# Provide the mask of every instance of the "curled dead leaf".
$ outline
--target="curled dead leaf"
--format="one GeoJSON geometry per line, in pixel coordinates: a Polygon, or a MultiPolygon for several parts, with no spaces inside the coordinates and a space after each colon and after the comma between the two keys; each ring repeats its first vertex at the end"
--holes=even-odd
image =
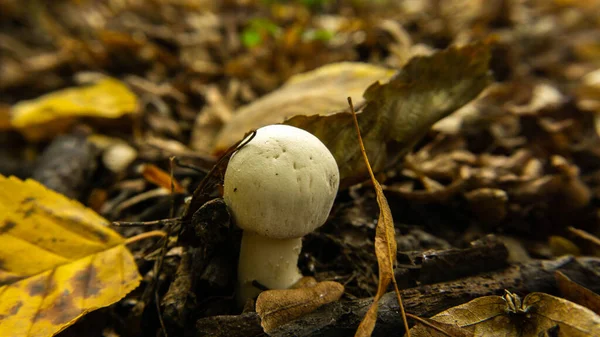
{"type": "Polygon", "coordinates": [[[563,273],[559,271],[555,271],[555,278],[561,295],[565,298],[573,302],[583,306],[591,310],[600,316],[600,296],[592,291],[573,281],[563,273]]]}
{"type": "Polygon", "coordinates": [[[358,119],[353,107],[351,98],[347,97],[349,102],[352,114],[352,121],[355,128],[359,150],[369,174],[376,193],[377,202],[380,209],[376,230],[375,241],[375,252],[378,263],[379,273],[379,279],[377,291],[372,303],[356,331],[355,337],[363,337],[371,336],[377,321],[378,303],[381,298],[386,292],[391,281],[394,285],[395,291],[406,330],[408,331],[408,324],[404,310],[399,290],[395,278],[394,269],[396,261],[397,247],[393,217],[388,203],[381,186],[376,179],[370,164],[361,133],[358,119]]]}
{"type": "Polygon", "coordinates": [[[256,303],[256,310],[261,319],[261,325],[266,333],[313,311],[321,306],[338,300],[344,292],[344,286],[337,282],[329,281],[324,281],[312,286],[292,289],[268,290],[261,293],[258,297],[256,303]]]}
{"type": "MultiPolygon", "coordinates": [[[[374,83],[363,93],[367,104],[357,117],[366,151],[374,171],[378,171],[408,152],[429,130],[433,124],[475,98],[491,82],[488,67],[490,55],[488,46],[484,44],[475,44],[463,47],[450,48],[426,57],[415,57],[386,84],[374,83]]],[[[368,171],[357,146],[357,136],[353,128],[352,114],[343,112],[326,116],[297,116],[287,120],[286,124],[302,128],[317,136],[332,152],[340,168],[341,186],[347,186],[368,177],[368,171]]]]}
{"type": "Polygon", "coordinates": [[[465,197],[469,203],[469,205],[477,218],[486,223],[497,223],[503,220],[507,214],[508,195],[504,190],[493,188],[479,188],[465,193],[465,197]]]}
{"type": "Polygon", "coordinates": [[[574,243],[570,240],[561,236],[553,235],[548,238],[548,245],[553,255],[557,257],[565,255],[572,255],[577,256],[581,255],[581,251],[579,247],[574,243]]]}
{"type": "MultiPolygon", "coordinates": [[[[448,324],[455,324],[473,333],[474,337],[494,336],[517,337],[529,337],[546,336],[553,331],[559,332],[559,336],[580,337],[591,337],[600,335],[600,317],[589,309],[567,300],[543,293],[531,293],[522,300],[518,295],[508,292],[503,296],[486,296],[475,299],[467,303],[451,308],[432,317],[436,321],[448,324]]],[[[412,337],[430,337],[429,329],[422,326],[416,326],[411,329],[412,337]]]]}
{"type": "Polygon", "coordinates": [[[177,180],[171,181],[171,175],[153,164],[143,164],[140,169],[143,176],[146,180],[158,186],[171,191],[171,183],[173,184],[173,188],[174,192],[179,193],[183,193],[184,189],[177,180]]]}

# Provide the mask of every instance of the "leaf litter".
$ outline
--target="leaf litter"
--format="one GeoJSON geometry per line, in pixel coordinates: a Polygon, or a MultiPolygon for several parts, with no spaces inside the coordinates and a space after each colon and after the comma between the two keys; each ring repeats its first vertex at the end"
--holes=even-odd
{"type": "MultiPolygon", "coordinates": [[[[393,214],[398,246],[414,252],[399,252],[395,274],[405,277],[398,286],[417,292],[427,289],[416,272],[423,263],[405,260],[405,256],[439,257],[426,249],[461,248],[490,233],[500,234],[508,247],[511,265],[528,262],[535,268],[522,294],[539,291],[558,294],[558,283],[536,283],[554,272],[543,269],[566,251],[583,255],[575,260],[585,273],[563,270],[570,279],[598,294],[594,257],[600,253],[595,240],[598,234],[597,201],[600,195],[598,136],[598,40],[597,1],[509,2],[429,1],[356,3],[352,2],[197,2],[161,0],[147,3],[33,2],[26,7],[13,0],[1,2],[0,67],[0,123],[4,132],[0,136],[0,172],[28,178],[35,168],[54,171],[48,157],[38,155],[58,133],[78,134],[77,129],[118,140],[137,150],[135,160],[114,171],[98,160],[111,147],[101,147],[91,160],[78,151],[53,154],[54,164],[62,161],[94,175],[84,180],[59,170],[48,184],[78,198],[112,220],[142,221],[169,218],[174,199],[177,215],[185,212],[184,194],[190,194],[218,159],[212,153],[217,135],[240,117],[238,137],[255,126],[243,121],[241,112],[300,79],[307,80],[314,97],[297,87],[261,117],[257,114],[252,123],[270,123],[290,117],[286,108],[303,115],[292,119],[318,121],[324,135],[340,140],[331,129],[354,137],[349,118],[328,119],[345,110],[345,98],[350,95],[357,104],[367,152],[393,214]],[[93,87],[80,85],[98,77],[96,70],[123,84],[137,99],[136,109],[123,109],[124,116],[115,120],[87,116],[95,107],[86,104],[87,115],[36,126],[34,132],[15,132],[10,117],[16,104],[66,90],[93,87]],[[173,174],[185,193],[173,196],[142,175],[142,163],[169,172],[168,158],[174,154],[200,167],[199,171],[176,167],[173,174]],[[416,63],[425,67],[405,76],[416,81],[414,93],[409,80],[400,105],[383,111],[368,99],[386,101],[392,73],[414,68],[416,63]],[[348,89],[339,65],[359,62],[383,76],[348,89]],[[414,129],[402,130],[404,124],[378,120],[375,116],[410,116],[407,111],[433,116],[414,129]],[[473,85],[470,90],[458,81],[443,82],[446,63],[439,54],[464,60],[450,67],[473,85]],[[423,92],[423,109],[408,104],[406,99],[423,92]],[[324,77],[309,77],[329,66],[335,70],[324,77]],[[362,105],[360,95],[376,80],[370,94],[362,105]],[[495,82],[488,86],[490,68],[495,82]],[[439,76],[426,71],[440,68],[439,76]],[[316,104],[330,101],[336,106],[316,104]]],[[[141,325],[141,317],[154,317],[156,302],[175,298],[181,315],[166,315],[166,333],[202,335],[207,322],[238,322],[235,328],[220,324],[222,336],[253,335],[249,331],[262,331],[254,312],[240,314],[230,305],[238,236],[219,200],[218,186],[210,183],[195,198],[192,209],[199,211],[176,223],[168,242],[163,267],[157,274],[143,258],[136,261],[143,278],[141,289],[65,331],[65,335],[156,335],[157,320],[141,325]],[[156,301],[145,292],[156,277],[160,283],[156,301]],[[104,319],[106,329],[90,330],[88,323],[104,319]],[[176,295],[169,289],[187,283],[176,295]]],[[[335,312],[365,312],[377,290],[377,259],[371,249],[377,226],[378,197],[368,182],[367,170],[355,148],[356,138],[338,150],[335,158],[349,150],[347,171],[346,189],[341,191],[328,224],[306,238],[300,268],[321,281],[340,281],[346,290],[340,300],[321,306],[317,312],[325,319],[335,312]]],[[[469,287],[452,287],[449,280],[431,277],[445,305],[432,307],[425,292],[415,312],[437,313],[420,308],[436,308],[437,312],[470,300],[469,287]]],[[[500,284],[511,284],[504,269],[488,270],[488,282],[468,275],[482,272],[474,267],[491,258],[490,251],[459,267],[465,280],[477,280],[478,294],[488,294],[500,284]]],[[[275,335],[286,335],[300,321],[322,335],[354,331],[360,322],[347,319],[328,320],[326,332],[309,314],[275,329],[275,335]]],[[[374,336],[400,331],[403,324],[397,312],[391,316],[384,296],[374,336]]],[[[151,225],[116,229],[127,237],[160,229],[160,221],[151,225]]],[[[150,241],[132,244],[136,258],[157,250],[150,241]]],[[[448,260],[433,261],[438,269],[448,260]]],[[[158,185],[171,185],[163,176],[158,185]]],[[[546,335],[558,333],[552,327],[546,335]]]]}
{"type": "MultiPolygon", "coordinates": [[[[587,308],[561,298],[543,293],[530,293],[522,299],[517,295],[507,291],[504,296],[486,296],[478,298],[459,306],[451,308],[432,317],[436,321],[448,324],[454,324],[472,332],[474,336],[529,336],[552,335],[582,337],[594,336],[600,333],[600,317],[587,308]]],[[[428,329],[421,326],[412,329],[412,336],[440,336],[430,333],[428,329]]]]}

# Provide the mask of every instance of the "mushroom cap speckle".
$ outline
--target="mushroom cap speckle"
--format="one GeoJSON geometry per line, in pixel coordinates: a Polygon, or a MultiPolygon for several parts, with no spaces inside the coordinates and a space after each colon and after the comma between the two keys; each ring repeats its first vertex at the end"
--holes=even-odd
{"type": "Polygon", "coordinates": [[[301,237],[321,226],[326,220],[331,209],[339,187],[339,171],[336,161],[325,145],[311,133],[295,127],[284,125],[270,125],[258,129],[255,137],[232,156],[226,170],[224,182],[224,199],[231,211],[238,226],[245,230],[252,231],[260,235],[281,239],[301,237]]]}

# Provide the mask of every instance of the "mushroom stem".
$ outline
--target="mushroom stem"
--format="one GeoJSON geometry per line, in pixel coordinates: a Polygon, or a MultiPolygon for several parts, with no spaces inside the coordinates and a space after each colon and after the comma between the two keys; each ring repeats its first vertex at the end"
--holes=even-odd
{"type": "Polygon", "coordinates": [[[298,259],[302,245],[302,238],[280,239],[268,238],[249,231],[244,231],[242,237],[238,270],[238,303],[242,305],[250,298],[256,297],[261,291],[252,285],[252,281],[256,281],[262,285],[270,289],[287,289],[296,283],[302,276],[297,266],[298,259]]]}

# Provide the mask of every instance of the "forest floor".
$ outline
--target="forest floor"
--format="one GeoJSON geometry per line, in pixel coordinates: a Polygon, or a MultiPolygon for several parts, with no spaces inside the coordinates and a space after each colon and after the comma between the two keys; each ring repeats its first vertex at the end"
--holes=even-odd
{"type": "MultiPolygon", "coordinates": [[[[343,285],[343,293],[329,295],[330,288],[302,288],[296,293],[300,315],[276,306],[277,326],[268,329],[271,336],[353,336],[378,290],[382,263],[375,254],[376,231],[383,227],[377,195],[363,161],[346,99],[353,97],[370,161],[393,215],[394,238],[397,248],[393,270],[407,313],[425,318],[480,298],[480,320],[474,323],[450,310],[446,313],[461,325],[472,325],[460,333],[444,325],[450,336],[484,336],[507,328],[515,336],[600,336],[600,322],[600,119],[600,1],[538,0],[283,1],[238,0],[68,1],[3,0],[0,9],[0,174],[33,179],[95,211],[110,222],[139,222],[109,227],[131,241],[127,243],[142,281],[134,290],[90,313],[53,322],[58,336],[259,336],[265,333],[252,301],[242,310],[235,302],[237,264],[241,235],[221,198],[228,150],[248,132],[265,125],[285,122],[311,131],[329,147],[340,167],[341,185],[329,218],[323,226],[304,237],[299,267],[303,275],[343,285]],[[504,323],[482,327],[498,315],[498,298],[505,302],[524,297],[524,307],[533,306],[549,318],[504,323]],[[542,292],[536,300],[525,295],[542,292]]],[[[380,299],[379,319],[372,336],[402,335],[404,326],[395,295],[389,293],[380,299]]],[[[8,250],[0,258],[0,293],[24,280],[2,276],[17,273],[4,259],[20,259],[8,250]]],[[[14,336],[1,325],[11,311],[0,305],[0,336],[14,336]]],[[[415,330],[414,336],[443,336],[415,330]]]]}

